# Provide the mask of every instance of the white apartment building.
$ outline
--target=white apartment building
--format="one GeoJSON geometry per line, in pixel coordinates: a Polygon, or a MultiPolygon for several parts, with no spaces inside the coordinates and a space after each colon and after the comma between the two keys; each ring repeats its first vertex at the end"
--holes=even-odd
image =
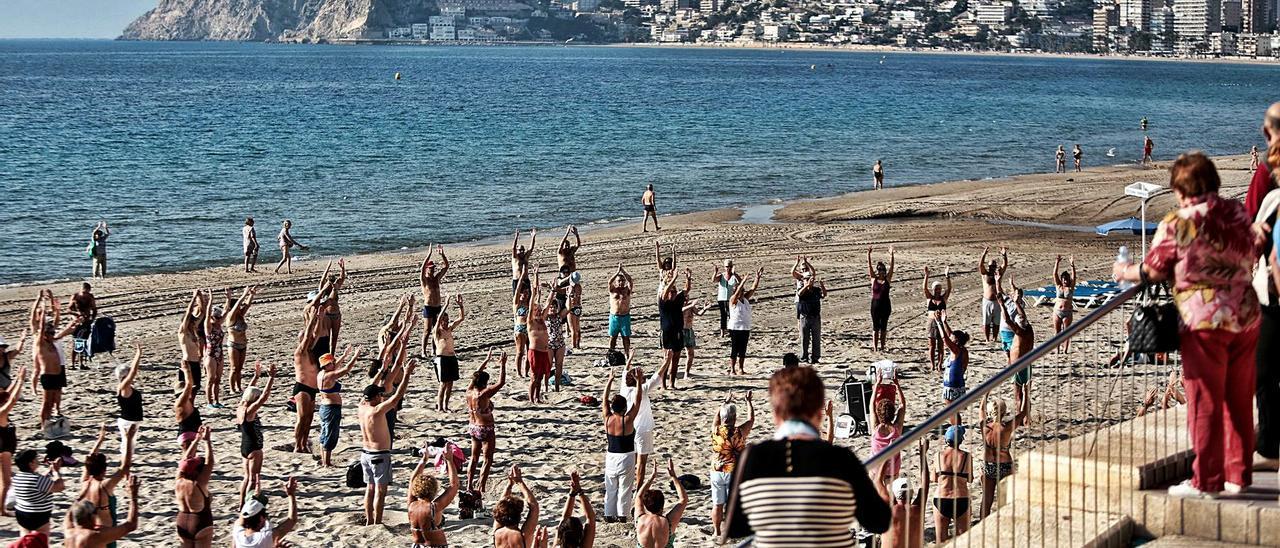
{"type": "Polygon", "coordinates": [[[1150,23],[1152,8],[1151,0],[1119,0],[1119,26],[1139,31],[1149,31],[1150,23]]]}
{"type": "Polygon", "coordinates": [[[920,14],[917,10],[909,9],[896,9],[891,12],[891,16],[889,20],[889,25],[893,27],[914,27],[922,24],[920,14]]]}
{"type": "Polygon", "coordinates": [[[454,16],[433,16],[429,18],[430,24],[430,40],[435,41],[451,41],[456,39],[456,20],[454,16]]]}
{"type": "Polygon", "coordinates": [[[1058,0],[1026,0],[1019,3],[1027,13],[1034,17],[1045,17],[1053,15],[1057,10],[1059,6],[1058,0]]]}
{"type": "Polygon", "coordinates": [[[1186,42],[1197,43],[1204,42],[1210,34],[1221,32],[1221,0],[1174,0],[1174,30],[1179,42],[1186,42]]]}
{"type": "Polygon", "coordinates": [[[1008,21],[1011,14],[1012,8],[1011,4],[1002,2],[1002,3],[979,4],[973,9],[975,20],[978,24],[997,27],[1005,25],[1008,21]]]}
{"type": "Polygon", "coordinates": [[[763,31],[761,37],[762,40],[769,41],[780,41],[785,40],[788,36],[788,28],[786,25],[774,24],[768,24],[763,26],[763,31]]]}
{"type": "Polygon", "coordinates": [[[430,24],[422,23],[411,24],[411,34],[413,38],[421,40],[428,39],[430,34],[430,24]]]}

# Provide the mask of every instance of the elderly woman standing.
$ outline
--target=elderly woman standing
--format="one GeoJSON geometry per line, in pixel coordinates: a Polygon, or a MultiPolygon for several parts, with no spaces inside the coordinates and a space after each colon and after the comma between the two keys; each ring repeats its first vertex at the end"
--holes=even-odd
{"type": "Polygon", "coordinates": [[[290,251],[292,247],[297,246],[304,250],[308,249],[308,246],[302,244],[293,238],[290,231],[292,225],[290,220],[284,220],[282,226],[282,228],[277,237],[277,242],[282,254],[282,258],[275,268],[274,273],[278,274],[281,267],[287,266],[287,272],[291,274],[292,258],[290,251]]]}
{"type": "Polygon", "coordinates": [[[773,439],[750,445],[740,457],[724,537],[739,538],[755,532],[755,546],[856,546],[856,540],[851,530],[854,519],[869,533],[880,534],[889,529],[892,510],[879,494],[862,463],[849,449],[821,440],[816,426],[823,416],[825,389],[817,371],[810,367],[780,368],[770,379],[769,390],[776,430],[773,439]]]}
{"type": "Polygon", "coordinates": [[[748,407],[748,419],[741,424],[736,424],[737,408],[732,402],[734,398],[732,392],[728,395],[714,419],[711,440],[711,448],[714,454],[713,465],[710,475],[711,495],[713,508],[711,517],[715,536],[720,536],[725,504],[728,502],[728,496],[734,470],[740,454],[745,448],[747,440],[754,425],[755,415],[752,393],[747,391],[745,401],[748,407]]]}
{"type": "Polygon", "coordinates": [[[1118,280],[1153,282],[1171,280],[1181,319],[1180,349],[1183,359],[1183,375],[1187,391],[1189,429],[1195,455],[1192,479],[1169,488],[1170,496],[1196,497],[1221,491],[1238,492],[1250,486],[1254,443],[1252,398],[1257,377],[1254,361],[1260,313],[1259,302],[1251,286],[1252,268],[1265,240],[1262,229],[1253,228],[1242,203],[1219,196],[1220,179],[1212,161],[1202,153],[1192,152],[1179,156],[1170,167],[1170,183],[1180,208],[1166,216],[1157,229],[1149,252],[1141,265],[1115,263],[1113,275],[1118,280]]]}
{"type": "Polygon", "coordinates": [[[871,294],[870,311],[873,327],[873,350],[885,352],[889,317],[892,311],[892,306],[890,296],[890,290],[895,268],[894,249],[891,245],[888,249],[889,255],[889,262],[886,268],[885,262],[877,262],[873,269],[872,264],[872,257],[873,249],[869,247],[867,257],[868,273],[871,279],[871,294]]]}

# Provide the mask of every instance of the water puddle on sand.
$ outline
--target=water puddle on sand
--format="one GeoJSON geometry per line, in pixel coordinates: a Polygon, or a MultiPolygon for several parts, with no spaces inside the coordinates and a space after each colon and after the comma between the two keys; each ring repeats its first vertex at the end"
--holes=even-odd
{"type": "Polygon", "coordinates": [[[786,204],[780,203],[775,204],[764,204],[741,207],[737,208],[742,212],[741,218],[732,223],[745,224],[780,224],[774,219],[774,215],[778,209],[782,208],[786,204]]]}
{"type": "Polygon", "coordinates": [[[1061,231],[1073,232],[1092,233],[1096,233],[1096,228],[1091,226],[1069,225],[1017,220],[989,219],[986,221],[991,224],[1013,226],[1038,228],[1061,231]]]}

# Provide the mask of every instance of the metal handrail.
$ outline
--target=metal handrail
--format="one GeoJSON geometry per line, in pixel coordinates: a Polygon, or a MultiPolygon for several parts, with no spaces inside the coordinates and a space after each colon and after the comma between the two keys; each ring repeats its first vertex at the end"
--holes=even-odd
{"type": "Polygon", "coordinates": [[[869,470],[875,470],[878,465],[908,448],[940,425],[951,420],[956,415],[1041,358],[1103,317],[1117,309],[1143,292],[1143,286],[1136,285],[1123,291],[1076,322],[1065,328],[1014,363],[1009,365],[993,376],[951,403],[906,433],[866,461],[864,466],[869,470]]]}

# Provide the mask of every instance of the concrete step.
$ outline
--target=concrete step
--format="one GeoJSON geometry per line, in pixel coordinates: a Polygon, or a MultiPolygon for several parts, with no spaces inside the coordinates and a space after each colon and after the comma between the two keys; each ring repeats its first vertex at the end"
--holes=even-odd
{"type": "Polygon", "coordinates": [[[1153,537],[1182,536],[1208,541],[1249,545],[1280,546],[1280,492],[1277,488],[1277,476],[1275,472],[1254,472],[1255,490],[1245,494],[1233,496],[1225,495],[1216,499],[1186,499],[1171,497],[1162,489],[1142,491],[1142,512],[1132,514],[1140,535],[1153,537]]]}
{"type": "Polygon", "coordinates": [[[1230,548],[1251,547],[1251,545],[1213,541],[1208,541],[1198,538],[1175,535],[1173,536],[1162,537],[1141,545],[1142,548],[1230,548]]]}
{"type": "Polygon", "coordinates": [[[1075,510],[1063,511],[1050,507],[1030,506],[1019,504],[1004,506],[964,534],[952,540],[947,546],[958,548],[981,547],[1041,547],[1045,546],[1113,548],[1127,547],[1132,536],[1133,522],[1128,516],[1075,510]]]}
{"type": "Polygon", "coordinates": [[[1042,478],[1053,483],[1086,486],[1107,485],[1115,488],[1144,489],[1166,484],[1188,476],[1193,458],[1186,425],[1186,407],[1179,406],[1171,409],[1158,411],[1081,436],[1045,445],[1020,456],[1018,474],[1026,481],[1038,481],[1042,478]]]}

